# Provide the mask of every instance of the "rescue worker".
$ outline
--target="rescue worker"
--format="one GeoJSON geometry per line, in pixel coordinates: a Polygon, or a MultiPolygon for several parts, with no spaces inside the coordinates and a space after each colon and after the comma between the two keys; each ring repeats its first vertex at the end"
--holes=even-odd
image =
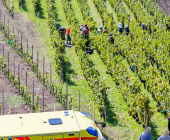
{"type": "Polygon", "coordinates": [[[62,26],[58,29],[58,31],[61,36],[62,40],[65,40],[66,29],[62,26]]]}
{"type": "Polygon", "coordinates": [[[71,41],[70,32],[70,28],[69,26],[66,32],[67,38],[67,44],[71,45],[71,41]]]}
{"type": "Polygon", "coordinates": [[[170,31],[170,28],[168,24],[166,24],[166,31],[170,31]]]}
{"type": "Polygon", "coordinates": [[[103,30],[103,26],[100,26],[100,27],[97,32],[99,35],[99,33],[102,34],[103,30]]]}
{"type": "Polygon", "coordinates": [[[118,25],[119,31],[122,35],[123,32],[123,28],[122,23],[119,23],[118,25]]]}
{"type": "Polygon", "coordinates": [[[140,140],[152,140],[151,132],[151,128],[149,127],[148,127],[144,130],[146,131],[142,133],[139,139],[140,140]]]}
{"type": "Polygon", "coordinates": [[[161,135],[157,140],[170,140],[169,134],[167,130],[165,130],[162,137],[161,135]]]}
{"type": "Polygon", "coordinates": [[[114,40],[112,32],[110,35],[109,33],[109,41],[113,44],[114,44],[114,40]]]}
{"type": "Polygon", "coordinates": [[[130,30],[129,29],[128,25],[126,25],[125,28],[125,34],[128,35],[129,35],[130,30]]]}

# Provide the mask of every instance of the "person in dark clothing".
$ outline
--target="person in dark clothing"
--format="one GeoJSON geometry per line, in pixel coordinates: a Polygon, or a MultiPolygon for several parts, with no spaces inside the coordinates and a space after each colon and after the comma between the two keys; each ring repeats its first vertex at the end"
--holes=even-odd
{"type": "Polygon", "coordinates": [[[125,34],[128,35],[129,35],[130,30],[129,29],[128,25],[126,25],[125,28],[125,34]]]}
{"type": "Polygon", "coordinates": [[[109,34],[109,40],[113,45],[114,43],[114,41],[113,34],[109,34]]]}
{"type": "Polygon", "coordinates": [[[145,132],[142,133],[139,139],[140,140],[152,140],[151,132],[151,128],[149,127],[147,127],[145,131],[145,132]]]}
{"type": "Polygon", "coordinates": [[[166,24],[166,31],[170,31],[170,28],[168,24],[166,24]]]}
{"type": "Polygon", "coordinates": [[[149,34],[153,33],[152,32],[151,26],[149,24],[148,26],[149,34]]]}
{"type": "Polygon", "coordinates": [[[146,24],[144,22],[141,27],[142,27],[142,30],[146,30],[146,24]]]}
{"type": "Polygon", "coordinates": [[[165,130],[163,136],[161,136],[156,140],[170,140],[169,134],[167,130],[165,130]]]}
{"type": "Polygon", "coordinates": [[[84,26],[85,30],[86,28],[85,35],[85,39],[87,39],[89,35],[89,29],[86,23],[84,26]]]}
{"type": "Polygon", "coordinates": [[[170,117],[168,117],[168,128],[170,134],[170,117]]]}
{"type": "Polygon", "coordinates": [[[61,36],[62,40],[65,40],[66,29],[62,26],[58,29],[58,31],[61,36]]]}
{"type": "Polygon", "coordinates": [[[122,23],[119,23],[118,25],[119,31],[122,35],[123,32],[123,28],[122,23]]]}
{"type": "Polygon", "coordinates": [[[100,26],[99,30],[98,28],[97,34],[102,34],[103,30],[103,26],[100,26]]]}

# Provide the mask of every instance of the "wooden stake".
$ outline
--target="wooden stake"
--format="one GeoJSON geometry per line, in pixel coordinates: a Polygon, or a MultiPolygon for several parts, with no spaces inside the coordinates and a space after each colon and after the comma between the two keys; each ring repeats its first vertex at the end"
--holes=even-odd
{"type": "Polygon", "coordinates": [[[44,111],[44,95],[45,89],[43,92],[43,113],[44,111]]]}
{"type": "Polygon", "coordinates": [[[64,62],[63,53],[62,55],[62,78],[64,84],[64,62]]]}
{"type": "Polygon", "coordinates": [[[37,52],[37,78],[38,76],[38,50],[37,52]]]}
{"type": "Polygon", "coordinates": [[[95,111],[94,104],[94,100],[93,102],[93,120],[95,120],[95,111]]]}
{"type": "Polygon", "coordinates": [[[4,15],[4,31],[5,29],[5,13],[4,15]]]}
{"type": "Polygon", "coordinates": [[[22,33],[21,36],[21,59],[23,55],[23,51],[22,42],[22,33]]]}
{"type": "Polygon", "coordinates": [[[33,106],[34,104],[34,79],[33,81],[33,106]]]}
{"type": "Polygon", "coordinates": [[[80,89],[79,91],[79,112],[81,107],[80,104],[80,89]]]}
{"type": "Polygon", "coordinates": [[[10,108],[10,104],[9,106],[9,115],[11,110],[10,108]]]}
{"type": "Polygon", "coordinates": [[[14,58],[13,62],[14,60],[14,81],[15,79],[15,55],[14,58]]]}
{"type": "Polygon", "coordinates": [[[8,41],[9,39],[9,29],[10,31],[9,26],[9,18],[8,21],[8,41]]]}
{"type": "Polygon", "coordinates": [[[106,106],[105,108],[105,125],[106,123],[106,106]]]}
{"type": "Polygon", "coordinates": [[[3,62],[4,60],[4,44],[3,46],[3,62]]]}
{"type": "Polygon", "coordinates": [[[14,18],[14,0],[13,1],[13,20],[14,18]]]}
{"type": "Polygon", "coordinates": [[[68,78],[66,81],[66,110],[68,110],[68,78]]]}
{"type": "Polygon", "coordinates": [[[45,84],[44,81],[44,72],[45,68],[44,70],[45,62],[45,57],[43,55],[43,86],[45,84]]]}
{"type": "Polygon", "coordinates": [[[26,73],[26,88],[27,86],[27,71],[26,73]]]}
{"type": "Polygon", "coordinates": [[[20,64],[18,64],[18,71],[19,83],[19,95],[20,93],[20,80],[21,82],[20,77],[20,64]]]}
{"type": "Polygon", "coordinates": [[[28,37],[27,39],[27,55],[28,53],[28,37]]]}
{"type": "Polygon", "coordinates": [[[60,88],[61,76],[61,71],[60,69],[60,74],[59,87],[59,101],[60,99],[60,88]]]}
{"type": "Polygon", "coordinates": [[[0,22],[1,20],[1,9],[0,11],[0,22]]]}
{"type": "Polygon", "coordinates": [[[32,65],[33,63],[33,44],[32,46],[32,65]]]}
{"type": "Polygon", "coordinates": [[[3,108],[2,115],[4,115],[4,91],[2,94],[2,104],[3,108]]]}
{"type": "Polygon", "coordinates": [[[8,69],[9,67],[9,51],[8,53],[8,69]]]}
{"type": "Polygon", "coordinates": [[[14,25],[13,27],[13,34],[14,32],[14,25]]]}
{"type": "Polygon", "coordinates": [[[50,62],[50,89],[51,89],[52,77],[52,66],[50,62]]]}

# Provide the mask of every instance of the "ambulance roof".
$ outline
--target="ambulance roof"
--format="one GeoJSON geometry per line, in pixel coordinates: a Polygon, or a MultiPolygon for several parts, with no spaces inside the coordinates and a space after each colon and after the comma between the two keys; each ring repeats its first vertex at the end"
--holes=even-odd
{"type": "Polygon", "coordinates": [[[80,128],[80,130],[86,130],[88,125],[88,127],[91,126],[92,126],[96,128],[96,127],[95,123],[86,116],[79,112],[75,112],[76,117],[80,128]]]}
{"type": "Polygon", "coordinates": [[[67,111],[69,115],[65,115],[64,111],[49,112],[39,113],[20,114],[14,115],[4,115],[0,116],[0,138],[20,136],[31,136],[38,135],[53,134],[72,133],[76,132],[80,132],[81,129],[85,129],[89,127],[89,125],[92,126],[91,122],[92,122],[88,117],[79,112],[75,112],[71,110],[72,111],[67,111]],[[60,118],[63,124],[51,125],[50,126],[49,119],[53,119],[56,118],[60,118]],[[85,121],[84,122],[84,123],[81,122],[85,121]]]}

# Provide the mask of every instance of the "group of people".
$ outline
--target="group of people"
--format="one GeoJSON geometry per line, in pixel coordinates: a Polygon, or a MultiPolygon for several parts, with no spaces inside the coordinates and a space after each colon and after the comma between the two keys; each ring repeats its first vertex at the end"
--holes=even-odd
{"type": "Polygon", "coordinates": [[[119,31],[121,34],[125,31],[125,34],[128,35],[129,35],[130,31],[128,24],[127,26],[126,24],[124,29],[124,25],[123,27],[122,23],[119,23],[118,25],[119,31]]]}
{"type": "MultiPolygon", "coordinates": [[[[71,44],[70,29],[70,27],[67,28],[67,30],[62,26],[61,26],[58,31],[61,35],[62,40],[65,40],[65,33],[67,36],[67,44],[71,44]]],[[[112,33],[108,35],[108,32],[107,27],[99,26],[101,27],[97,30],[97,34],[103,34],[109,37],[109,41],[114,44],[113,34],[112,33]]],[[[79,28],[79,29],[84,37],[86,38],[84,39],[87,39],[89,35],[89,28],[86,23],[85,25],[82,24],[79,28]]],[[[130,31],[129,27],[127,26],[129,25],[125,25],[125,28],[124,25],[121,23],[118,24],[119,32],[122,34],[124,31],[126,35],[129,35],[130,31]]],[[[143,31],[144,30],[145,30],[149,31],[150,35],[152,32],[151,27],[150,25],[146,25],[144,22],[141,27],[143,31]]],[[[166,31],[170,31],[170,28],[168,24],[164,25],[166,26],[166,31]]],[[[162,27],[160,24],[160,29],[161,31],[162,27]]],[[[153,30],[156,31],[156,30],[157,29],[153,30]]]]}
{"type": "Polygon", "coordinates": [[[83,27],[83,24],[81,24],[81,27],[80,25],[79,29],[84,37],[86,38],[84,39],[87,39],[89,35],[89,29],[86,23],[83,27]]]}
{"type": "Polygon", "coordinates": [[[70,32],[70,27],[67,28],[67,31],[62,25],[58,30],[58,31],[61,36],[62,40],[66,40],[65,37],[65,33],[67,36],[67,43],[65,43],[71,45],[71,41],[70,32]]]}
{"type": "MultiPolygon", "coordinates": [[[[140,140],[152,140],[151,129],[150,127],[146,127],[145,132],[142,133],[139,139],[140,140]]],[[[162,136],[161,136],[156,140],[170,140],[170,116],[168,119],[168,130],[165,130],[162,136]],[[169,133],[168,131],[169,129],[169,133]]]]}
{"type": "MultiPolygon", "coordinates": [[[[151,129],[152,128],[148,127],[144,130],[146,131],[142,133],[139,139],[140,140],[152,140],[151,129]]],[[[170,140],[169,132],[166,130],[165,130],[162,136],[161,136],[156,140],[170,140]]]]}

